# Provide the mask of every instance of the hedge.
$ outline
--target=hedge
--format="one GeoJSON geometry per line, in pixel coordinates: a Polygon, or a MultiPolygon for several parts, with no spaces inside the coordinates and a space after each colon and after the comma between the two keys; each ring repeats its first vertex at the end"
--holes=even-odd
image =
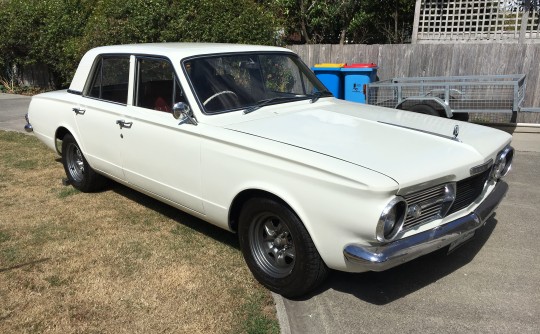
{"type": "Polygon", "coordinates": [[[276,32],[280,24],[272,12],[258,1],[251,0],[5,0],[0,0],[0,77],[11,77],[10,68],[23,68],[28,65],[39,64],[47,66],[52,78],[51,83],[52,88],[62,88],[68,85],[82,55],[92,47],[102,45],[155,42],[216,42],[262,44],[270,45],[280,43],[276,38],[276,32]]]}

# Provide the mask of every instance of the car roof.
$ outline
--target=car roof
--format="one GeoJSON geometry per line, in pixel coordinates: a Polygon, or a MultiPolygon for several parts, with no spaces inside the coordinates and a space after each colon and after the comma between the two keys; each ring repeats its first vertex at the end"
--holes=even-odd
{"type": "Polygon", "coordinates": [[[82,92],[94,61],[98,55],[105,54],[124,54],[164,56],[169,58],[173,61],[193,56],[206,55],[224,53],[247,52],[285,52],[294,53],[290,50],[285,48],[270,46],[239,44],[209,43],[144,43],[140,44],[130,44],[106,46],[97,47],[90,50],[84,55],[80,63],[74,76],[69,89],[75,92],[82,92]]]}
{"type": "Polygon", "coordinates": [[[183,58],[197,55],[230,52],[270,51],[291,51],[281,47],[239,44],[209,43],[145,43],[143,44],[131,44],[107,46],[98,47],[91,50],[97,53],[121,53],[144,54],[155,54],[175,56],[183,58]]]}

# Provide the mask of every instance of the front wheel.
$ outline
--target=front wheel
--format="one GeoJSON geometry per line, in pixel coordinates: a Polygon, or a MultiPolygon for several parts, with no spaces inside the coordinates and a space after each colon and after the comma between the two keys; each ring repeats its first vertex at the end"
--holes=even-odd
{"type": "Polygon", "coordinates": [[[96,173],[89,165],[81,151],[79,146],[71,134],[66,134],[62,141],[62,161],[69,183],[75,188],[83,192],[90,192],[98,190],[102,188],[105,182],[104,177],[96,173]]]}
{"type": "Polygon", "coordinates": [[[300,220],[292,210],[285,205],[273,200],[264,198],[255,198],[246,202],[240,215],[238,232],[240,245],[245,261],[256,279],[269,289],[286,297],[295,297],[305,294],[323,282],[328,274],[328,269],[322,260],[310,236],[300,220]]]}

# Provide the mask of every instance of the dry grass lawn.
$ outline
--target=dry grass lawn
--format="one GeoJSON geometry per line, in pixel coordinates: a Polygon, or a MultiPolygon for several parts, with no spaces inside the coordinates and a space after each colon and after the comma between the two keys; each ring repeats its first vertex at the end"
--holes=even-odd
{"type": "Polygon", "coordinates": [[[85,194],[62,185],[61,180],[65,175],[57,156],[32,136],[0,131],[0,333],[239,333],[275,333],[279,331],[271,295],[253,279],[242,258],[235,235],[217,228],[120,185],[113,183],[101,193],[85,194]]]}

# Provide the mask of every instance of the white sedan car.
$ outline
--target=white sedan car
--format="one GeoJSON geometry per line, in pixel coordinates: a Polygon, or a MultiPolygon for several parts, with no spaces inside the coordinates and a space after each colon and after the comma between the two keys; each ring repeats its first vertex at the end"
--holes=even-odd
{"type": "Polygon", "coordinates": [[[509,171],[513,155],[510,135],[490,128],[426,115],[336,100],[296,54],[284,48],[240,45],[171,43],[110,46],[92,49],[82,59],[69,89],[34,96],[29,108],[27,129],[60,154],[70,184],[84,193],[102,188],[105,179],[112,179],[151,196],[238,235],[241,250],[253,275],[268,289],[289,297],[305,294],[323,281],[330,269],[352,272],[382,271],[446,246],[453,248],[467,240],[485,223],[506,193],[507,185],[500,179],[509,171]]]}

